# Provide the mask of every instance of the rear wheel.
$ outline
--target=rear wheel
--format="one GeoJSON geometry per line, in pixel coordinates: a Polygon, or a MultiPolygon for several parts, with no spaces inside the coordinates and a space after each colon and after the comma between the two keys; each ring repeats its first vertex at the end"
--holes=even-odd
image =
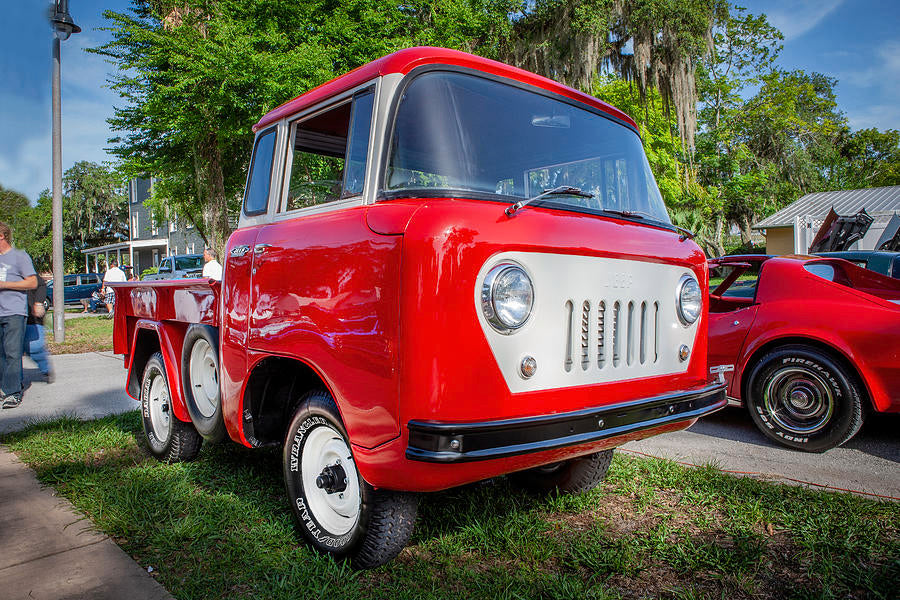
{"type": "Polygon", "coordinates": [[[182,355],[182,388],[186,407],[193,423],[199,434],[209,441],[218,441],[224,438],[226,433],[221,402],[219,379],[218,335],[216,329],[205,325],[194,325],[190,327],[185,336],[182,355]]]}
{"type": "Polygon", "coordinates": [[[606,477],[613,455],[613,450],[606,450],[592,454],[516,473],[511,476],[518,484],[533,490],[541,492],[557,491],[576,494],[591,490],[601,483],[606,477]]]}
{"type": "Polygon", "coordinates": [[[346,431],[332,397],[326,391],[314,391],[303,397],[288,430],[283,451],[283,466],[287,492],[299,530],[310,545],[318,551],[349,559],[354,568],[372,568],[390,561],[406,546],[412,534],[417,508],[417,497],[413,494],[374,489],[362,477],[357,470],[346,431]]]}
{"type": "Polygon", "coordinates": [[[150,451],[158,459],[164,462],[179,462],[193,460],[199,452],[203,440],[191,424],[183,422],[176,418],[172,412],[170,391],[162,356],[158,351],[150,357],[144,371],[141,390],[141,400],[143,428],[150,451]]]}
{"type": "Polygon", "coordinates": [[[863,422],[861,394],[855,379],[843,366],[821,351],[808,346],[791,345],[779,348],[765,355],[753,369],[749,377],[746,404],[752,419],[761,432],[773,441],[790,448],[813,452],[821,452],[843,444],[857,433],[863,422]]]}

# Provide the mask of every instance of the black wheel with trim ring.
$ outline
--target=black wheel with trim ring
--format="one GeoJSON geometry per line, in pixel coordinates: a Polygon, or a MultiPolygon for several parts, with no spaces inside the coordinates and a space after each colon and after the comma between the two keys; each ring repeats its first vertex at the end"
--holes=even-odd
{"type": "Polygon", "coordinates": [[[150,453],[163,462],[180,462],[193,460],[200,451],[202,439],[191,423],[182,422],[173,414],[169,384],[164,362],[161,353],[157,352],[152,355],[145,366],[140,394],[142,423],[150,453]]]}
{"type": "Polygon", "coordinates": [[[410,493],[376,490],[365,481],[357,470],[347,433],[331,394],[323,390],[315,390],[302,397],[287,432],[283,450],[283,468],[287,493],[299,531],[310,545],[317,550],[341,558],[350,558],[353,568],[372,568],[390,561],[406,546],[412,534],[417,508],[417,496],[410,493]]]}
{"type": "Polygon", "coordinates": [[[755,424],[766,437],[786,447],[812,452],[821,452],[843,444],[856,434],[863,422],[861,394],[856,378],[837,360],[816,348],[802,345],[787,345],[769,352],[753,367],[748,379],[746,405],[755,424]]]}

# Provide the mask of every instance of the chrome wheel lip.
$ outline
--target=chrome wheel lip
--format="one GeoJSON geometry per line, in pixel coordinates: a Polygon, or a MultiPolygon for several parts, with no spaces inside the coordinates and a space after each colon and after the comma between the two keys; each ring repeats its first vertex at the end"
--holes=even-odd
{"type": "Polygon", "coordinates": [[[361,506],[361,495],[357,470],[349,446],[340,433],[329,425],[321,425],[309,431],[301,452],[300,468],[304,493],[307,501],[307,506],[318,524],[329,533],[335,536],[348,534],[358,523],[361,506]],[[316,485],[316,480],[325,468],[340,464],[345,473],[347,481],[345,489],[339,492],[329,493],[316,485]]]}
{"type": "Polygon", "coordinates": [[[818,374],[808,369],[797,367],[788,367],[777,370],[767,381],[763,393],[763,402],[766,412],[779,427],[794,434],[807,435],[818,432],[827,426],[835,411],[835,401],[831,386],[818,374]]]}
{"type": "Polygon", "coordinates": [[[196,407],[203,417],[210,418],[215,414],[217,408],[219,392],[219,385],[214,352],[209,343],[204,339],[199,339],[192,345],[189,362],[189,382],[196,407]]]}
{"type": "Polygon", "coordinates": [[[153,433],[160,442],[164,442],[168,439],[171,428],[171,406],[169,395],[168,386],[161,372],[155,371],[151,375],[151,379],[147,394],[147,400],[149,408],[150,425],[153,433]]]}

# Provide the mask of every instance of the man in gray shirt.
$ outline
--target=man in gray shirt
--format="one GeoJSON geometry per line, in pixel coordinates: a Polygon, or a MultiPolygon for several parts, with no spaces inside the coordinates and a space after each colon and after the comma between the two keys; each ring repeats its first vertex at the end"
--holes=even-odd
{"type": "Polygon", "coordinates": [[[11,244],[11,229],[6,223],[0,222],[0,391],[2,391],[2,409],[15,408],[22,402],[22,356],[24,348],[25,321],[27,313],[27,290],[37,288],[36,274],[31,259],[26,252],[13,248],[11,244]]]}

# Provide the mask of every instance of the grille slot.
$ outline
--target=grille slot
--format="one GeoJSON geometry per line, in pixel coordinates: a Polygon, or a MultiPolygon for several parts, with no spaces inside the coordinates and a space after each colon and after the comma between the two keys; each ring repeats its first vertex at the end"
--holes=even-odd
{"type": "Polygon", "coordinates": [[[597,332],[597,366],[602,369],[604,365],[605,361],[605,301],[600,301],[598,305],[598,317],[597,321],[598,327],[597,332]]]}
{"type": "Polygon", "coordinates": [[[565,305],[567,320],[567,335],[565,356],[564,367],[566,372],[570,372],[573,364],[573,320],[574,304],[570,299],[565,305]]]}
{"type": "Polygon", "coordinates": [[[619,333],[620,325],[620,304],[617,300],[613,306],[613,322],[612,326],[613,334],[613,339],[612,343],[613,347],[613,366],[618,367],[620,363],[620,337],[619,333]]]}
{"type": "Polygon", "coordinates": [[[584,300],[582,307],[581,330],[581,362],[582,370],[586,371],[590,365],[589,352],[590,324],[590,301],[584,300]]]}
{"type": "Polygon", "coordinates": [[[564,312],[566,321],[566,342],[564,368],[566,372],[572,372],[577,352],[582,371],[591,369],[592,362],[591,349],[596,346],[596,369],[602,369],[609,366],[614,368],[647,365],[659,362],[660,330],[660,302],[651,300],[615,300],[610,307],[604,299],[592,306],[592,300],[583,300],[580,304],[580,316],[575,312],[576,300],[570,299],[565,302],[564,312]],[[591,311],[597,312],[595,318],[591,311]]]}

